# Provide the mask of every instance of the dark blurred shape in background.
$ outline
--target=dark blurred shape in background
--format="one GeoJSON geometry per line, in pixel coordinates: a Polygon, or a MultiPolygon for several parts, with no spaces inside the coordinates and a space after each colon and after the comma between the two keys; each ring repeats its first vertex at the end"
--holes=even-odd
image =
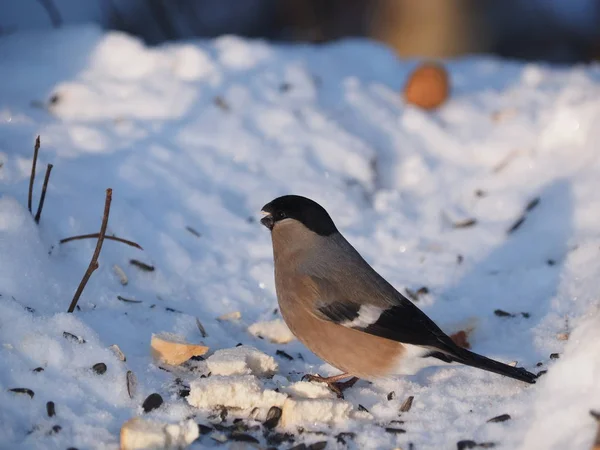
{"type": "Polygon", "coordinates": [[[387,43],[403,57],[448,57],[472,53],[491,53],[511,58],[569,63],[600,58],[600,0],[84,0],[0,0],[0,35],[31,28],[58,27],[72,23],[95,22],[106,28],[121,30],[141,37],[150,45],[169,40],[230,34],[279,40],[307,42],[325,42],[346,37],[366,36],[387,43]]]}

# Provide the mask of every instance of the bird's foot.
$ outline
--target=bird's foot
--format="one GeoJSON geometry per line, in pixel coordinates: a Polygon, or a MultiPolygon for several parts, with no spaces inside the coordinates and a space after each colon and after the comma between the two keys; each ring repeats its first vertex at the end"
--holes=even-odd
{"type": "Polygon", "coordinates": [[[347,389],[352,387],[359,379],[356,377],[352,377],[345,373],[330,377],[322,377],[319,375],[315,375],[307,374],[302,377],[302,380],[321,382],[326,384],[330,390],[336,394],[338,398],[344,398],[343,391],[347,389]],[[339,381],[349,377],[351,378],[345,382],[339,381]]]}

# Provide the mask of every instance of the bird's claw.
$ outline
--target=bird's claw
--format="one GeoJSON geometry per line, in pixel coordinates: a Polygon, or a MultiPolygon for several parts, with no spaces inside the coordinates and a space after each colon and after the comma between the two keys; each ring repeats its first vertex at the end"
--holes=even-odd
{"type": "Polygon", "coordinates": [[[323,377],[319,375],[306,374],[302,377],[302,381],[307,381],[311,382],[313,381],[322,383],[326,384],[331,391],[336,394],[337,398],[344,399],[343,391],[353,386],[359,379],[355,377],[351,377],[348,381],[342,382],[337,380],[341,379],[339,376],[329,377],[323,377]]]}

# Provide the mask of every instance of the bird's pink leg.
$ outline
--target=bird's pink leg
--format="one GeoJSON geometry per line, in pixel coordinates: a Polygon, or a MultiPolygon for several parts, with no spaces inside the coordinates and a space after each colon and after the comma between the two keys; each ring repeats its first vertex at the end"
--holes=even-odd
{"type": "Polygon", "coordinates": [[[327,384],[328,388],[333,392],[340,398],[343,398],[343,391],[351,387],[359,380],[357,377],[353,377],[346,373],[338,375],[329,377],[322,377],[318,375],[314,375],[308,374],[304,375],[302,379],[304,380],[320,382],[327,384]],[[339,381],[342,380],[351,377],[348,381],[343,382],[339,381]]]}

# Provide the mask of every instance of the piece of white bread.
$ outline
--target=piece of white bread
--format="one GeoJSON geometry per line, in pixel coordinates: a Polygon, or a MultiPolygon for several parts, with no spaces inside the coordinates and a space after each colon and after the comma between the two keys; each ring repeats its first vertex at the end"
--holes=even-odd
{"type": "Polygon", "coordinates": [[[199,432],[198,426],[192,419],[178,424],[169,424],[149,421],[139,418],[133,418],[123,424],[120,434],[120,450],[181,450],[185,448],[198,438],[199,432]]]}
{"type": "Polygon", "coordinates": [[[164,334],[162,335],[153,335],[151,340],[152,356],[160,362],[171,365],[179,365],[188,360],[192,357],[204,355],[209,349],[209,347],[187,343],[180,339],[174,335],[164,334]]]}

